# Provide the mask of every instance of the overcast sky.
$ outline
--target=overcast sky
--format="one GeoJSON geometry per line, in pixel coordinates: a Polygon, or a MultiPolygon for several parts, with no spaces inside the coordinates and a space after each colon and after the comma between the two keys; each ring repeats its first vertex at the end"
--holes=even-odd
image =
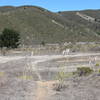
{"type": "Polygon", "coordinates": [[[42,7],[52,11],[56,11],[54,12],[58,11],[75,10],[90,9],[100,9],[100,0],[0,0],[0,6],[12,5],[13,6],[28,5],[33,5],[42,7]]]}

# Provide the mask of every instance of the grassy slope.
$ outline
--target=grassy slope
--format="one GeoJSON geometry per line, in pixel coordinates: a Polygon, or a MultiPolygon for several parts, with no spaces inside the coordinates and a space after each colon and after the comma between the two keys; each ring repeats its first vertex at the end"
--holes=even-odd
{"type": "Polygon", "coordinates": [[[67,17],[63,17],[62,14],[56,13],[54,13],[42,8],[33,6],[24,6],[22,7],[16,7],[18,8],[12,7],[6,7],[0,8],[0,31],[2,32],[3,29],[8,27],[9,28],[13,28],[18,31],[20,32],[23,43],[26,44],[41,43],[39,42],[44,41],[50,43],[62,42],[69,41],[99,41],[100,38],[96,35],[96,32],[89,27],[84,24],[86,22],[84,21],[83,21],[84,23],[80,23],[75,19],[80,19],[76,16],[72,15],[68,12],[65,13],[69,16],[67,17]],[[53,23],[52,20],[55,20],[58,24],[53,23]],[[70,19],[71,18],[73,19],[70,19]],[[65,27],[62,27],[63,26],[65,27]]]}

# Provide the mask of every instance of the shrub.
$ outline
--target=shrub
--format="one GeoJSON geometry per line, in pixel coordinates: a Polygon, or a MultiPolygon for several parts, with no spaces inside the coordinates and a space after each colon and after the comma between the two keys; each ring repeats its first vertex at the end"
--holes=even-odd
{"type": "Polygon", "coordinates": [[[57,91],[60,91],[66,88],[66,85],[63,83],[62,85],[59,81],[59,83],[54,84],[54,88],[53,89],[57,91]]]}
{"type": "Polygon", "coordinates": [[[64,87],[64,80],[66,76],[65,72],[62,70],[61,71],[57,73],[56,78],[58,81],[59,82],[55,84],[54,90],[59,91],[61,91],[64,87]]]}
{"type": "Polygon", "coordinates": [[[98,76],[100,76],[100,68],[98,71],[98,76]]]}
{"type": "Polygon", "coordinates": [[[0,36],[0,46],[1,48],[5,47],[10,48],[17,48],[20,43],[19,41],[20,37],[19,33],[14,30],[5,28],[0,36]]]}
{"type": "Polygon", "coordinates": [[[62,69],[61,71],[57,73],[56,79],[58,80],[58,83],[55,84],[54,90],[59,91],[60,91],[65,88],[66,88],[65,82],[64,82],[66,78],[68,78],[74,75],[70,72],[68,73],[69,72],[64,72],[62,69]]]}
{"type": "Polygon", "coordinates": [[[78,74],[80,76],[85,76],[90,74],[94,71],[90,68],[88,67],[78,67],[76,72],[74,72],[74,74],[78,74]]]}
{"type": "Polygon", "coordinates": [[[96,67],[100,66],[100,64],[98,63],[94,66],[98,66],[96,67]]]}
{"type": "Polygon", "coordinates": [[[97,32],[97,35],[100,35],[100,32],[97,32]]]}
{"type": "Polygon", "coordinates": [[[99,70],[99,75],[100,73],[100,68],[99,70]]]}
{"type": "Polygon", "coordinates": [[[41,43],[42,46],[45,46],[46,43],[43,41],[41,43]]]}

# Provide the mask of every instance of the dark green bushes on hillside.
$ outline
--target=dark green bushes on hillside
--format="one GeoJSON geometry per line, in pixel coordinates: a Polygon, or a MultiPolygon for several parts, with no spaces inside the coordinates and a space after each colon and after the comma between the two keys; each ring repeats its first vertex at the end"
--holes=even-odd
{"type": "Polygon", "coordinates": [[[19,46],[20,42],[19,43],[20,37],[20,36],[18,32],[12,29],[9,29],[5,28],[0,36],[0,46],[1,48],[5,47],[10,48],[17,48],[19,46]]]}
{"type": "Polygon", "coordinates": [[[100,35],[100,32],[97,32],[98,35],[100,35]]]}

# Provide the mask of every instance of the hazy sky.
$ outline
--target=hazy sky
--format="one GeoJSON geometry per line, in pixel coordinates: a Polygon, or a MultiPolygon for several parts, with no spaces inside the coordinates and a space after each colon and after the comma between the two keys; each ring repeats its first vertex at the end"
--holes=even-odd
{"type": "Polygon", "coordinates": [[[47,10],[56,11],[73,10],[89,9],[100,9],[100,0],[0,0],[0,6],[11,5],[15,6],[26,5],[33,5],[43,7],[49,9],[47,10]]]}

